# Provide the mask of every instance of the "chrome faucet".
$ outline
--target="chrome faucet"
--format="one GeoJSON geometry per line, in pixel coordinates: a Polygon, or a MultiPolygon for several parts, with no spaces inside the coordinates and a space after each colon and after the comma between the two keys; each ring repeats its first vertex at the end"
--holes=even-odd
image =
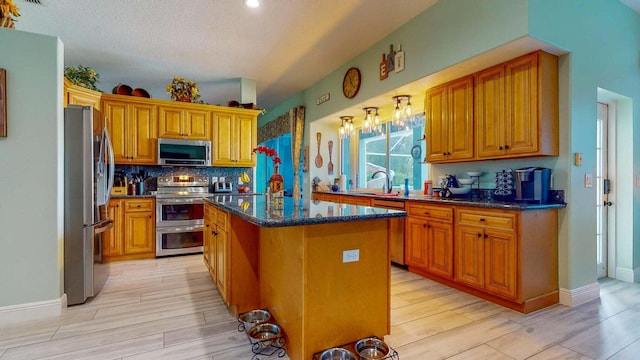
{"type": "Polygon", "coordinates": [[[386,180],[384,185],[383,183],[382,191],[387,193],[391,193],[392,189],[391,179],[390,178],[387,172],[383,170],[378,170],[373,173],[371,179],[375,179],[375,175],[379,173],[381,173],[385,174],[386,180]],[[386,186],[386,191],[385,189],[386,186]]]}

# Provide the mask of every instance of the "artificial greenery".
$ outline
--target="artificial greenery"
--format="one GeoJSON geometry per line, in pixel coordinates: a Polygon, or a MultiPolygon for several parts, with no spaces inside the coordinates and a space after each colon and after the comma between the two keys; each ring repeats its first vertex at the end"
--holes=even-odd
{"type": "Polygon", "coordinates": [[[204,103],[200,98],[199,90],[196,83],[190,80],[180,77],[176,77],[166,86],[166,90],[173,100],[184,101],[188,99],[188,101],[196,103],[204,103]]]}
{"type": "Polygon", "coordinates": [[[79,64],[77,68],[71,67],[65,67],[64,71],[64,75],[72,84],[80,86],[91,90],[100,91],[96,86],[99,81],[99,74],[93,69],[79,64]]]}

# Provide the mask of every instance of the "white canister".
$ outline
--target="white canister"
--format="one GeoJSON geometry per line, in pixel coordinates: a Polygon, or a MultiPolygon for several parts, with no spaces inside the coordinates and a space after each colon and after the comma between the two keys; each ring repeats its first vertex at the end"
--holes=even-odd
{"type": "Polygon", "coordinates": [[[347,191],[347,185],[346,176],[345,174],[341,174],[339,179],[339,183],[340,191],[345,192],[347,191]]]}

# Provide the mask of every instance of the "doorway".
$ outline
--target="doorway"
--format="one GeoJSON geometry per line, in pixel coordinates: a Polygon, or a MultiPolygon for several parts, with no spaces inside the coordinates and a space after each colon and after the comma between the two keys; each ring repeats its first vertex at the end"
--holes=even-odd
{"type": "Polygon", "coordinates": [[[602,102],[597,102],[597,125],[596,158],[596,216],[597,272],[598,278],[600,278],[608,276],[608,264],[609,230],[609,209],[613,204],[610,198],[611,192],[611,180],[609,176],[609,117],[610,105],[602,102]]]}

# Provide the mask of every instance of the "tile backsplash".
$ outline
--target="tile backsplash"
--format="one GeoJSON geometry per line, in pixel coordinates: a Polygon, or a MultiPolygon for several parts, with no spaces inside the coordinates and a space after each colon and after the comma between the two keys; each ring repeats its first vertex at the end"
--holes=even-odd
{"type": "Polygon", "coordinates": [[[131,179],[135,175],[143,173],[145,177],[151,177],[146,181],[146,192],[156,190],[157,184],[156,180],[158,176],[181,175],[188,175],[207,176],[211,181],[211,177],[224,177],[226,181],[231,182],[235,191],[238,185],[238,179],[244,171],[250,174],[251,183],[242,185],[253,188],[253,168],[206,167],[179,167],[157,166],[127,165],[116,165],[115,170],[124,172],[127,179],[131,179]]]}

